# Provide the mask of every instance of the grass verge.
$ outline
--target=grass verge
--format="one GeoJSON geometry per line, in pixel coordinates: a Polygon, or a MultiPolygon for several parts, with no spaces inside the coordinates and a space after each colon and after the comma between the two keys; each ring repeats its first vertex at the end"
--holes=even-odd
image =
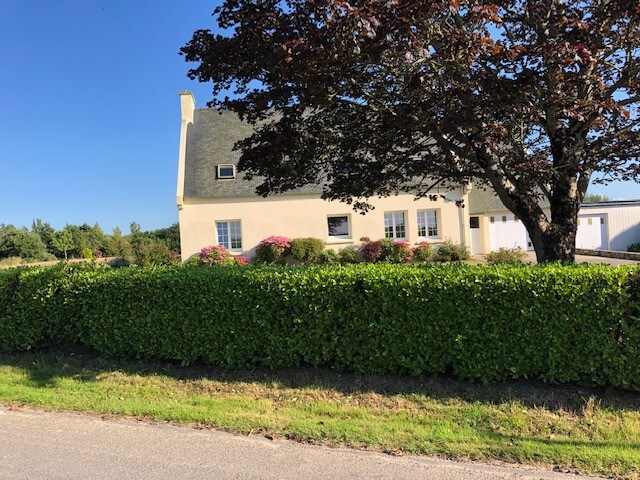
{"type": "Polygon", "coordinates": [[[447,379],[420,380],[396,376],[363,376],[304,368],[282,371],[227,372],[209,368],[181,367],[172,364],[107,360],[92,355],[54,352],[14,356],[0,356],[0,403],[17,406],[26,405],[66,410],[138,417],[189,425],[216,428],[242,433],[267,434],[311,443],[348,446],[398,453],[408,453],[555,467],[561,470],[623,478],[640,479],[640,395],[614,390],[594,390],[571,386],[556,387],[528,382],[511,382],[489,387],[447,379]]]}

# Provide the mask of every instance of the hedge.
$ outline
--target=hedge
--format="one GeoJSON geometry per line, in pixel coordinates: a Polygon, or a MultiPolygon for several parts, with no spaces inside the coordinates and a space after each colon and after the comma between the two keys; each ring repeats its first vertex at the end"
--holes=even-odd
{"type": "Polygon", "coordinates": [[[514,378],[535,378],[550,382],[571,382],[622,387],[640,391],[640,267],[577,266],[444,266],[368,265],[363,264],[338,267],[189,268],[175,267],[112,269],[85,266],[0,270],[0,351],[13,352],[70,342],[83,345],[110,356],[197,362],[233,368],[261,366],[276,368],[306,364],[367,373],[452,374],[460,378],[491,382],[514,378]]]}

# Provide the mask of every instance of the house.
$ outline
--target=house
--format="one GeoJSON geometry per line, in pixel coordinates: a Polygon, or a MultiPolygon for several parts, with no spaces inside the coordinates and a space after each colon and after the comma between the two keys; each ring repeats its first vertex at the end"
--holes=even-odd
{"type": "MultiPolygon", "coordinates": [[[[576,237],[576,247],[580,249],[626,251],[630,244],[640,241],[640,200],[628,200],[591,203],[582,204],[578,217],[578,229],[576,237]]],[[[493,192],[473,187],[469,194],[470,238],[470,245],[473,253],[482,254],[502,248],[520,247],[524,250],[533,250],[528,234],[523,224],[507,209],[493,192]]],[[[542,205],[545,212],[550,216],[549,203],[547,202],[542,205]]]]}
{"type": "MultiPolygon", "coordinates": [[[[321,199],[322,185],[309,185],[287,193],[264,198],[254,194],[260,179],[247,180],[237,169],[240,152],[232,150],[235,143],[251,135],[253,126],[241,121],[233,112],[197,108],[191,92],[180,92],[181,121],[177,197],[183,262],[205,247],[217,244],[225,246],[233,253],[251,257],[260,241],[275,234],[292,238],[315,237],[324,240],[329,248],[339,249],[358,244],[363,236],[375,239],[387,237],[413,244],[425,241],[435,244],[448,240],[470,247],[473,253],[485,254],[503,247],[533,250],[526,229],[492,192],[466,185],[454,185],[434,192],[445,196],[435,201],[426,198],[417,200],[410,192],[390,197],[369,199],[374,209],[363,216],[344,203],[321,199]]],[[[626,251],[627,246],[640,240],[640,200],[585,204],[580,211],[577,238],[577,248],[626,251]]]]}
{"type": "Polygon", "coordinates": [[[354,211],[352,207],[341,202],[322,200],[322,185],[312,185],[289,192],[264,198],[254,194],[259,180],[248,180],[236,169],[240,153],[233,150],[234,144],[252,133],[252,127],[241,121],[234,113],[196,108],[191,92],[180,92],[181,122],[177,195],[183,261],[200,251],[203,247],[216,244],[224,245],[233,253],[251,257],[260,241],[272,235],[280,235],[292,238],[315,237],[324,240],[329,248],[339,249],[360,243],[362,236],[374,239],[388,237],[414,244],[424,241],[438,243],[447,240],[467,245],[469,241],[469,218],[465,208],[458,206],[459,202],[468,203],[469,185],[461,185],[437,191],[445,197],[434,201],[426,198],[418,200],[410,193],[383,198],[369,199],[375,209],[363,215],[354,211]]]}

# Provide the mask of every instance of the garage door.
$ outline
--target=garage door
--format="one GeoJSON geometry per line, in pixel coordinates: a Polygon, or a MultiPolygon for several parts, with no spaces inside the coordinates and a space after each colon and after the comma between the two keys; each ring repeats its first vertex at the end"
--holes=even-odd
{"type": "Polygon", "coordinates": [[[525,251],[530,249],[527,232],[523,224],[511,213],[506,215],[495,215],[489,217],[489,228],[490,250],[495,251],[501,248],[514,248],[519,247],[525,251]]]}
{"type": "Polygon", "coordinates": [[[579,215],[578,220],[578,226],[576,240],[576,247],[578,248],[604,250],[607,249],[606,234],[606,219],[604,215],[579,215]]]}

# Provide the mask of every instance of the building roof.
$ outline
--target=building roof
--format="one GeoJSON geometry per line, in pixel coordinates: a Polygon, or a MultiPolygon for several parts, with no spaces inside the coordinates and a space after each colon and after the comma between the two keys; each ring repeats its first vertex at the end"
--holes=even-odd
{"type": "MultiPolygon", "coordinates": [[[[469,212],[471,215],[484,213],[504,211],[508,209],[504,205],[496,194],[488,187],[483,188],[474,185],[469,195],[469,212]]],[[[596,208],[613,207],[633,205],[640,205],[640,200],[619,200],[615,201],[611,201],[587,203],[583,203],[581,208],[596,208]]],[[[539,205],[543,208],[547,208],[551,205],[545,196],[539,205]]]]}
{"type": "MultiPolygon", "coordinates": [[[[187,128],[184,196],[192,198],[220,198],[256,195],[256,188],[262,182],[259,177],[248,181],[244,174],[239,172],[236,179],[217,179],[215,166],[219,164],[232,164],[237,165],[240,157],[240,151],[233,151],[235,143],[246,138],[253,133],[255,127],[245,122],[241,121],[236,113],[206,108],[202,108],[194,110],[194,120],[187,128]]],[[[289,194],[317,194],[322,193],[322,185],[311,185],[287,192],[289,194]]]]}

